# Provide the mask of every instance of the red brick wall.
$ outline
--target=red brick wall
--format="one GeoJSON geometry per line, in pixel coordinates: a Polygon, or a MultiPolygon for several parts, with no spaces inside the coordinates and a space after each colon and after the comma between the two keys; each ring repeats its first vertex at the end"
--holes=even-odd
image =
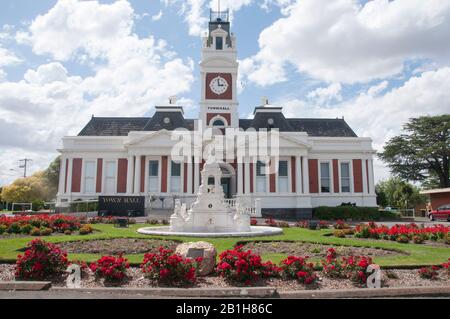
{"type": "Polygon", "coordinates": [[[167,191],[167,180],[168,174],[167,170],[168,166],[168,157],[166,156],[162,156],[161,167],[161,191],[162,193],[166,193],[167,191]]]}
{"type": "Polygon", "coordinates": [[[127,170],[128,160],[123,158],[118,160],[117,189],[117,193],[126,193],[127,183],[127,170]]]}
{"type": "Polygon", "coordinates": [[[334,188],[334,192],[336,193],[340,192],[339,185],[339,174],[338,161],[337,159],[333,159],[333,174],[334,188]]]}
{"type": "Polygon", "coordinates": [[[96,187],[96,191],[97,193],[101,193],[102,189],[102,173],[103,163],[103,159],[97,159],[97,170],[96,187]]]}
{"type": "Polygon", "coordinates": [[[295,157],[291,157],[291,185],[292,193],[296,193],[296,164],[295,157]]]}
{"type": "Polygon", "coordinates": [[[271,193],[275,193],[276,191],[276,177],[275,173],[269,175],[270,191],[271,193]]]}
{"type": "Polygon", "coordinates": [[[353,166],[354,186],[354,192],[357,193],[361,193],[363,192],[363,188],[362,169],[362,160],[360,159],[354,159],[353,162],[353,166]]]}
{"type": "Polygon", "coordinates": [[[310,159],[308,160],[309,172],[309,183],[310,193],[317,193],[319,192],[318,173],[318,160],[316,159],[310,159]]]}
{"type": "Polygon", "coordinates": [[[81,190],[81,184],[82,164],[82,159],[80,158],[75,158],[73,159],[72,172],[72,176],[71,191],[75,193],[79,193],[81,190]]]}
{"type": "Polygon", "coordinates": [[[220,99],[226,99],[231,100],[232,98],[232,84],[233,86],[232,79],[232,75],[229,73],[209,73],[206,75],[206,79],[205,88],[206,86],[205,94],[205,98],[207,99],[211,99],[215,100],[220,99]],[[218,95],[211,91],[210,87],[209,87],[211,80],[218,76],[220,76],[223,78],[227,81],[229,86],[227,91],[224,94],[218,95]]]}

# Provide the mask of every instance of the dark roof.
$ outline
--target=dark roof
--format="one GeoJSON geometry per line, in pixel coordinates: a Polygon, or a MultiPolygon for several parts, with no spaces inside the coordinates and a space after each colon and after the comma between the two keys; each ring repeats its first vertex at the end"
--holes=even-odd
{"type": "MultiPolygon", "coordinates": [[[[130,131],[156,131],[162,129],[173,130],[180,127],[190,130],[194,130],[194,119],[185,119],[180,112],[156,112],[153,117],[132,118],[114,117],[93,117],[78,135],[81,136],[127,136],[130,131]],[[169,118],[169,123],[164,123],[164,118],[169,118]]],[[[353,130],[347,124],[344,119],[319,119],[297,118],[285,118],[283,114],[279,112],[270,113],[260,112],[255,114],[254,119],[239,119],[239,126],[245,130],[249,128],[254,128],[255,130],[277,128],[281,131],[290,132],[306,132],[309,136],[324,137],[357,137],[353,130]],[[269,117],[273,119],[273,125],[269,125],[268,121],[269,117]]]]}
{"type": "Polygon", "coordinates": [[[141,131],[149,121],[152,118],[143,117],[137,118],[125,117],[92,117],[88,124],[84,127],[78,135],[81,136],[127,136],[130,131],[141,131]]]}

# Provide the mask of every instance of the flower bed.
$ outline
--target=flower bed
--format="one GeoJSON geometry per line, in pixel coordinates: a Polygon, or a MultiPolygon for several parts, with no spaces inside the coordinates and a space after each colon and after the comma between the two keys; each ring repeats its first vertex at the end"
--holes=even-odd
{"type": "Polygon", "coordinates": [[[64,215],[37,215],[33,216],[24,216],[4,217],[0,217],[0,235],[5,233],[12,234],[19,234],[37,236],[47,236],[54,232],[59,233],[65,233],[79,230],[84,220],[84,219],[76,217],[64,215]]]}
{"type": "MultiPolygon", "coordinates": [[[[349,283],[358,287],[366,287],[367,269],[372,262],[371,258],[367,256],[340,256],[336,250],[329,248],[326,259],[315,264],[309,261],[309,256],[289,256],[277,265],[270,262],[262,262],[261,257],[249,250],[245,251],[241,245],[234,249],[223,252],[217,265],[216,272],[207,277],[196,278],[197,260],[186,259],[168,250],[161,247],[158,253],[146,254],[140,269],[130,267],[127,260],[121,256],[104,256],[95,262],[91,264],[89,268],[83,267],[83,287],[99,287],[111,284],[130,287],[150,287],[164,283],[170,286],[200,286],[208,284],[212,286],[256,285],[261,286],[294,287],[299,288],[297,284],[305,287],[313,284],[316,289],[349,288],[349,283]],[[319,265],[324,266],[321,271],[319,265]]],[[[69,264],[66,257],[66,253],[57,246],[37,239],[29,243],[28,248],[24,256],[19,256],[16,267],[0,265],[0,280],[11,280],[11,269],[13,275],[22,278],[50,280],[58,285],[64,285],[64,276],[55,277],[56,274],[63,275],[66,268],[69,264]]],[[[381,285],[386,286],[386,282],[394,282],[399,286],[409,283],[423,285],[450,285],[450,278],[448,273],[449,261],[438,266],[427,267],[420,270],[388,270],[382,270],[383,280],[381,285]]]]}
{"type": "Polygon", "coordinates": [[[449,237],[450,227],[442,225],[437,225],[421,228],[414,223],[405,225],[398,224],[390,227],[383,225],[380,226],[373,222],[371,222],[367,225],[364,224],[355,226],[354,233],[355,237],[360,238],[382,239],[387,240],[396,241],[402,243],[407,243],[411,241],[418,244],[422,243],[426,240],[436,241],[440,240],[447,243],[448,237],[449,237]]]}

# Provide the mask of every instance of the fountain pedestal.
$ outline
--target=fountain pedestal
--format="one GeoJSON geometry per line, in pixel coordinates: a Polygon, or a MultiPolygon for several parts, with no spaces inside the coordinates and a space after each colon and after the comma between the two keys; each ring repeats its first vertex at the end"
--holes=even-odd
{"type": "Polygon", "coordinates": [[[187,236],[198,237],[242,237],[271,235],[282,234],[282,228],[262,226],[250,226],[250,216],[245,213],[245,208],[238,205],[231,207],[225,201],[223,189],[220,182],[222,174],[220,167],[216,162],[211,162],[207,161],[203,167],[201,183],[196,200],[189,209],[180,200],[176,200],[174,212],[170,218],[170,227],[148,227],[137,229],[140,234],[157,235],[187,236]]]}
{"type": "Polygon", "coordinates": [[[186,213],[185,206],[176,203],[174,213],[171,217],[171,225],[170,230],[176,232],[207,232],[211,233],[234,232],[250,232],[250,215],[240,213],[239,208],[231,208],[225,203],[223,189],[220,183],[222,174],[220,167],[217,163],[210,163],[206,162],[202,171],[202,182],[197,195],[197,199],[186,213]]]}

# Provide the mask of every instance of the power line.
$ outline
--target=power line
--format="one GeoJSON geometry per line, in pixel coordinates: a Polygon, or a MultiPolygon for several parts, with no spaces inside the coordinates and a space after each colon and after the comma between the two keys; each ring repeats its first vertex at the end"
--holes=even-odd
{"type": "Polygon", "coordinates": [[[23,168],[24,170],[23,176],[25,179],[27,172],[27,168],[28,162],[30,162],[33,160],[31,159],[26,158],[19,160],[20,163],[24,163],[19,165],[19,168],[23,168]]]}

